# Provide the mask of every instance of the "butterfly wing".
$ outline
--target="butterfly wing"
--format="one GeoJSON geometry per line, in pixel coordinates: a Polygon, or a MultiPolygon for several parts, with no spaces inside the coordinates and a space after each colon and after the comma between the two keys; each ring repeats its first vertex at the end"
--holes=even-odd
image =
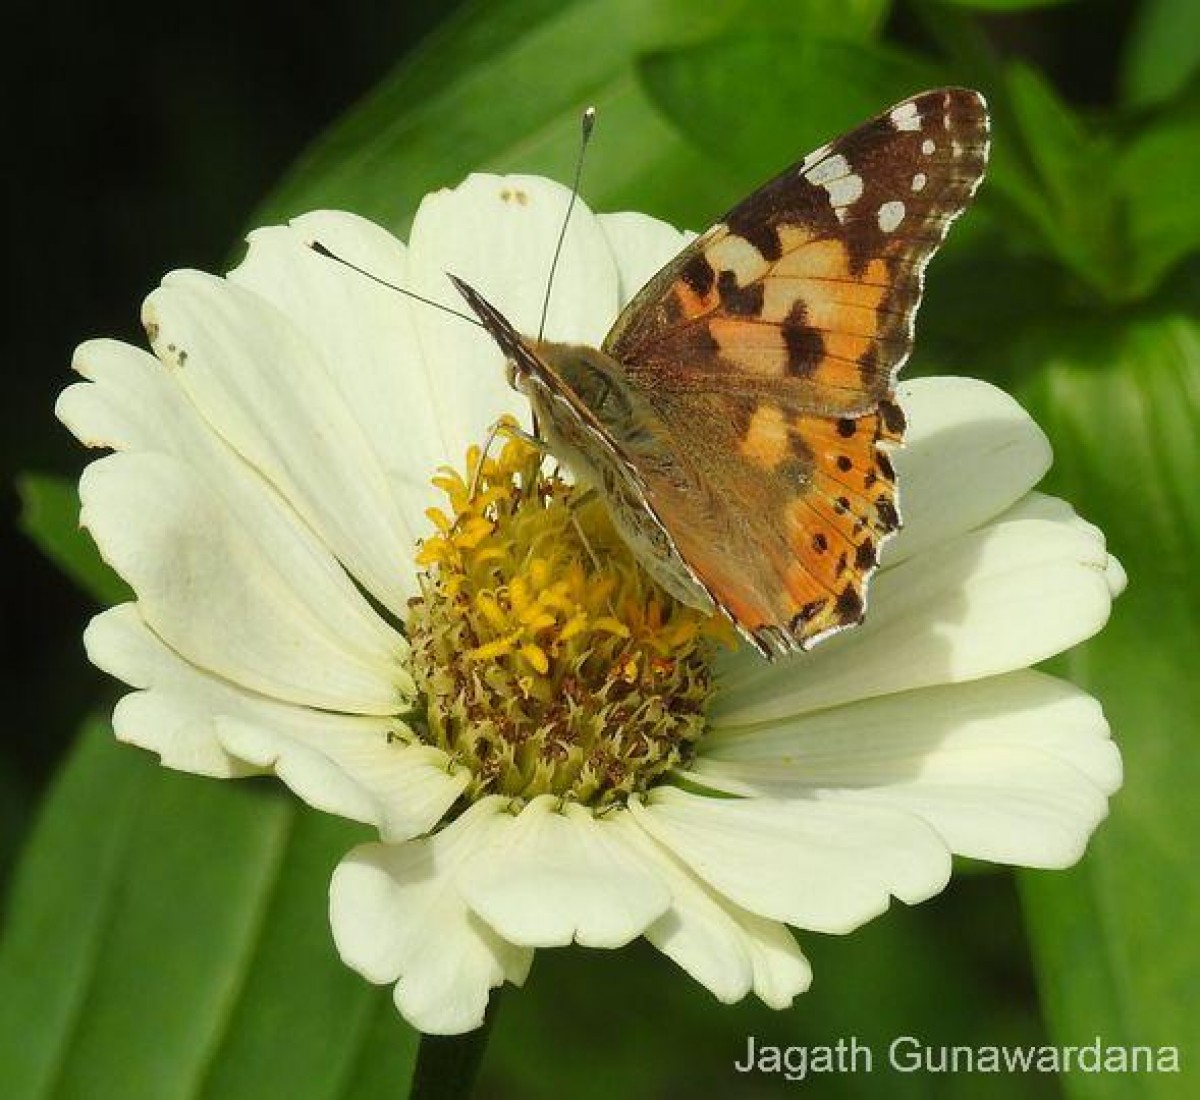
{"type": "Polygon", "coordinates": [[[897,405],[884,400],[874,412],[837,418],[796,409],[776,392],[713,388],[663,389],[654,395],[656,433],[647,440],[622,440],[617,445],[638,473],[637,484],[648,513],[657,518],[669,537],[672,554],[763,654],[774,657],[804,647],[863,618],[866,582],[877,565],[879,543],[898,526],[894,472],[885,447],[899,441],[904,420],[897,405]]]}
{"type": "Polygon", "coordinates": [[[681,554],[742,629],[776,652],[802,648],[862,618],[879,546],[901,524],[888,448],[901,440],[904,424],[892,387],[911,347],[924,269],[983,178],[988,150],[988,119],[983,97],[967,89],[945,88],[916,95],[805,158],[739,204],[650,281],[624,311],[603,345],[657,412],[692,482],[706,490],[680,495],[681,479],[645,475],[647,499],[667,527],[681,554]]]}

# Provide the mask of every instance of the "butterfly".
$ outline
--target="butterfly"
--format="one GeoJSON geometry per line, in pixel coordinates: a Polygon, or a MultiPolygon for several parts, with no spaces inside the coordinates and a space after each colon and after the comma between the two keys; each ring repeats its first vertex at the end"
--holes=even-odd
{"type": "Polygon", "coordinates": [[[752,193],[675,257],[633,297],[599,348],[525,338],[471,286],[450,278],[508,359],[509,382],[529,399],[544,443],[580,480],[599,490],[617,529],[652,577],[682,603],[727,614],[744,638],[769,659],[802,650],[862,621],[881,546],[901,526],[895,470],[888,453],[903,441],[905,417],[895,398],[895,378],[910,353],[926,265],[983,180],[988,152],[989,114],[979,92],[953,87],[922,92],[818,149],[752,193]]]}

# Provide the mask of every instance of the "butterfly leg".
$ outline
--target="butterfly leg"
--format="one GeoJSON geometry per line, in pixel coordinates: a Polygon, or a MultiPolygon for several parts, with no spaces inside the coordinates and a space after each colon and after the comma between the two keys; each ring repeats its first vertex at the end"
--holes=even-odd
{"type": "Polygon", "coordinates": [[[572,511],[571,518],[571,522],[583,546],[595,569],[598,573],[603,571],[603,566],[598,556],[587,537],[580,523],[576,514],[572,511]]]}
{"type": "Polygon", "coordinates": [[[599,557],[587,537],[578,518],[578,509],[598,496],[597,490],[593,487],[589,487],[577,496],[573,502],[570,519],[578,537],[593,565],[597,572],[602,571],[603,567],[599,557]]]}

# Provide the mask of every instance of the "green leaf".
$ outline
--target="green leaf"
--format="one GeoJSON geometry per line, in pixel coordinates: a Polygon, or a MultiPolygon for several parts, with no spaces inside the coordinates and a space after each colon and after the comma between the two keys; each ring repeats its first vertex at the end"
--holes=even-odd
{"type": "Polygon", "coordinates": [[[807,26],[838,25],[847,33],[869,34],[887,11],[884,0],[858,0],[849,6],[825,0],[800,7],[785,0],[731,0],[701,5],[681,0],[504,0],[468,5],[307,153],[255,217],[256,223],[274,222],[322,206],[351,209],[403,234],[422,195],[435,188],[455,184],[469,171],[532,172],[568,179],[576,152],[578,117],[588,103],[598,107],[599,120],[586,174],[585,195],[600,209],[631,207],[682,222],[701,222],[711,215],[724,188],[720,166],[696,153],[653,108],[635,79],[634,61],[641,52],[714,38],[731,25],[769,26],[788,20],[807,26]]]}
{"type": "Polygon", "coordinates": [[[1034,168],[1057,202],[1064,205],[1072,200],[1078,200],[1077,187],[1083,162],[1092,159],[1090,138],[1086,128],[1039,70],[1018,62],[1008,70],[1007,91],[1021,129],[1021,135],[1034,168]]]}
{"type": "Polygon", "coordinates": [[[997,144],[1007,141],[1023,151],[1033,173],[1034,190],[1022,205],[1054,252],[1082,283],[1090,287],[1104,299],[1116,301],[1128,297],[1128,264],[1111,177],[1116,156],[1112,141],[1086,127],[1037,69],[1018,63],[1010,68],[1006,82],[1006,105],[1016,125],[1006,140],[1003,129],[998,133],[997,144]]]}
{"type": "Polygon", "coordinates": [[[1200,70],[1200,6],[1193,0],[1142,0],[1128,38],[1120,72],[1121,95],[1124,102],[1135,107],[1148,107],[1163,103],[1180,93],[1200,70]]]}
{"type": "Polygon", "coordinates": [[[7,888],[9,872],[18,850],[31,814],[33,797],[27,775],[16,763],[15,754],[9,752],[0,757],[0,906],[7,888]]]}
{"type": "MultiPolygon", "coordinates": [[[[1194,846],[1200,831],[1200,679],[1187,671],[1200,647],[1200,576],[1195,567],[1200,542],[1200,325],[1189,319],[1167,317],[1056,334],[1058,351],[1041,351],[1044,368],[1022,395],[1055,444],[1056,461],[1050,485],[1105,531],[1129,575],[1129,586],[1103,633],[1068,656],[1064,671],[1101,699],[1125,759],[1126,781],[1084,861],[1068,873],[1024,873],[1022,890],[1048,1021],[1057,1043],[1092,1042],[1097,1034],[1110,1044],[1178,1044],[1185,1067],[1194,1067],[1200,1051],[1200,942],[1192,932],[1200,905],[1194,846]]],[[[1183,1075],[1070,1075],[1063,1080],[1070,1097],[1165,1098],[1195,1095],[1195,1080],[1183,1075]]]]}
{"type": "Polygon", "coordinates": [[[79,501],[76,483],[63,478],[46,475],[26,474],[18,478],[17,486],[22,505],[21,529],[69,576],[86,592],[102,604],[115,604],[131,599],[131,591],[101,558],[95,545],[79,524],[79,501]]]}
{"type": "Polygon", "coordinates": [[[93,722],[59,776],[17,872],[0,953],[0,1075],[10,1096],[126,1100],[130,1097],[249,1099],[270,1095],[305,1100],[402,1096],[415,1053],[415,1035],[400,1022],[385,991],[373,989],[342,965],[333,951],[326,918],[328,879],[336,860],[362,836],[363,829],[300,808],[289,795],[259,782],[219,783],[163,771],[146,755],[118,745],[102,722],[93,722]]]}
{"type": "MultiPolygon", "coordinates": [[[[905,368],[908,375],[927,373],[981,375],[1004,386],[1037,365],[1013,354],[1011,338],[1034,326],[1059,324],[1067,306],[1066,280],[1061,266],[1039,257],[1014,258],[1007,252],[1004,231],[994,226],[976,235],[966,247],[953,247],[959,227],[929,270],[925,298],[918,318],[913,362],[905,368]]],[[[964,220],[964,230],[976,220],[980,211],[964,220]]]]}
{"type": "Polygon", "coordinates": [[[640,65],[642,79],[655,104],[698,145],[724,162],[735,185],[726,202],[757,185],[835,135],[854,126],[915,91],[940,83],[943,75],[937,68],[901,52],[866,43],[781,32],[741,33],[718,41],[649,54],[640,65]]]}
{"type": "Polygon", "coordinates": [[[1131,270],[1128,276],[1134,293],[1149,294],[1182,259],[1200,250],[1200,113],[1199,104],[1183,106],[1142,129],[1123,151],[1114,173],[1114,182],[1125,204],[1126,232],[1129,240],[1131,270]]]}

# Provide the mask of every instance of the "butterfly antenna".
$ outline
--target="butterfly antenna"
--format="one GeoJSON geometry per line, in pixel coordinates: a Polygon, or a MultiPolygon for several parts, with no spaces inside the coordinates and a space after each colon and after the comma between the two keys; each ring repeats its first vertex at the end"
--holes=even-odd
{"type": "Polygon", "coordinates": [[[384,287],[417,301],[468,322],[478,327],[484,327],[480,320],[405,288],[389,282],[333,252],[317,240],[306,242],[308,248],[323,257],[334,261],[384,287]]]}
{"type": "Polygon", "coordinates": [[[564,243],[571,215],[578,198],[585,155],[595,125],[596,111],[593,106],[588,106],[581,116],[581,138],[575,167],[570,199],[562,224],[554,252],[547,281],[542,307],[537,340],[541,343],[545,328],[551,296],[554,277],[564,243]]]}

